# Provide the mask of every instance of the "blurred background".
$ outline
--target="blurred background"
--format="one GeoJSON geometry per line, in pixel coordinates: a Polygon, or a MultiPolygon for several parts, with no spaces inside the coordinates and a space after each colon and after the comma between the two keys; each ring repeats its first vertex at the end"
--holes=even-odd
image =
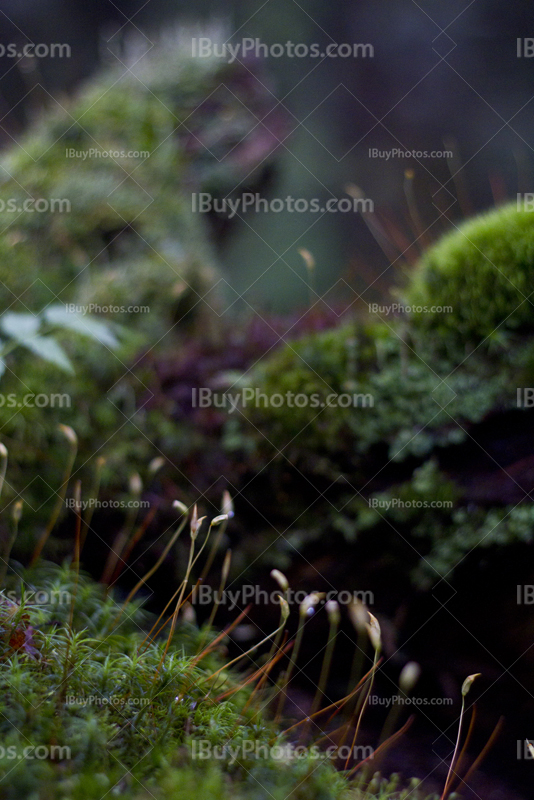
{"type": "MultiPolygon", "coordinates": [[[[276,162],[260,177],[263,196],[317,198],[322,205],[329,198],[347,198],[347,184],[355,184],[383,217],[383,226],[394,226],[399,255],[408,240],[419,239],[411,255],[445,228],[447,217],[455,220],[531,187],[534,60],[518,56],[517,40],[534,32],[534,10],[527,0],[504,4],[495,0],[445,0],[440,3],[379,0],[334,4],[313,0],[239,0],[184,2],[168,0],[134,1],[14,0],[0,3],[0,35],[3,41],[69,42],[73,50],[66,69],[61,59],[28,59],[16,64],[6,56],[0,59],[0,135],[5,146],[53,96],[70,93],[104,64],[117,63],[127,37],[137,36],[140,51],[150,49],[162,30],[202,25],[233,45],[250,36],[268,45],[286,41],[317,43],[322,49],[332,42],[371,45],[372,51],[354,58],[264,58],[254,80],[262,83],[265,104],[257,126],[280,141],[276,162]],[[440,157],[370,156],[373,147],[381,152],[395,150],[437,152],[440,157]]],[[[215,220],[214,228],[231,293],[243,303],[284,311],[308,302],[307,274],[297,248],[306,247],[316,259],[316,292],[344,305],[362,298],[368,303],[394,279],[393,256],[375,243],[381,232],[370,231],[359,213],[245,213],[229,221],[215,220]]],[[[224,189],[234,197],[247,190],[246,179],[224,189]]],[[[255,56],[249,53],[244,62],[252,69],[255,56]]]]}

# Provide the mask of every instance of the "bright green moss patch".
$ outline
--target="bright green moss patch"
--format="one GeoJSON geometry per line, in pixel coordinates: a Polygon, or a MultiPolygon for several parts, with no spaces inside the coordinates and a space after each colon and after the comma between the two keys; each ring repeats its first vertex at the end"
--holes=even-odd
{"type": "Polygon", "coordinates": [[[502,371],[496,372],[495,363],[475,356],[459,369],[453,371],[450,360],[433,358],[431,364],[403,344],[404,332],[399,328],[383,325],[367,326],[355,320],[348,324],[290,342],[265,359],[243,382],[269,397],[245,411],[270,441],[296,459],[307,452],[338,454],[346,452],[360,461],[373,446],[387,444],[390,458],[400,462],[410,456],[426,456],[436,444],[457,443],[465,437],[462,424],[479,421],[498,401],[512,408],[516,394],[509,391],[512,370],[529,365],[531,348],[518,353],[513,365],[501,362],[502,371]],[[274,395],[284,397],[283,402],[270,402],[274,395]],[[297,396],[304,398],[299,408],[297,396]]]}
{"type": "Polygon", "coordinates": [[[464,223],[446,235],[427,251],[411,275],[407,286],[403,293],[403,301],[406,305],[422,307],[425,311],[411,315],[410,324],[414,330],[428,338],[434,337],[433,346],[447,348],[448,341],[456,346],[475,345],[486,339],[486,345],[503,341],[507,333],[523,330],[531,332],[534,328],[534,297],[531,296],[534,284],[534,213],[519,209],[513,204],[491,211],[464,223]],[[433,313],[429,310],[435,307],[452,307],[452,311],[433,313]]]}

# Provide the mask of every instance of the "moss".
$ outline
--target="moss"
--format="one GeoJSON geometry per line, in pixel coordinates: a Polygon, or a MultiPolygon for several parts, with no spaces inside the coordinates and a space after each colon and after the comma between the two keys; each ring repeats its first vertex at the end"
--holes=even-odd
{"type": "MultiPolygon", "coordinates": [[[[300,748],[298,756],[266,717],[246,686],[227,699],[217,700],[206,691],[212,673],[221,666],[222,652],[216,649],[197,662],[195,656],[215,635],[185,623],[179,625],[160,669],[166,640],[159,639],[142,648],[144,633],[154,622],[136,602],[129,605],[115,628],[118,605],[113,596],[82,574],[78,580],[70,565],[41,564],[31,572],[18,568],[6,591],[0,593],[0,735],[0,797],[10,800],[24,798],[98,800],[106,793],[136,800],[170,797],[176,800],[198,795],[207,800],[221,800],[230,794],[241,800],[282,800],[290,794],[301,800],[348,800],[355,797],[401,799],[399,779],[375,779],[363,794],[311,748],[300,748]],[[217,756],[206,757],[208,745],[217,756]]],[[[239,674],[227,670],[219,675],[217,693],[239,686],[239,674]]]]}
{"type": "Polygon", "coordinates": [[[387,444],[389,458],[399,462],[411,456],[427,456],[434,447],[462,441],[466,433],[453,420],[463,424],[477,422],[498,403],[514,407],[515,394],[509,392],[510,380],[520,367],[526,368],[531,359],[532,346],[519,350],[511,365],[509,359],[499,363],[501,370],[496,370],[496,362],[474,357],[454,371],[446,358],[428,363],[403,345],[403,330],[380,324],[371,326],[355,320],[336,329],[306,336],[290,342],[265,359],[246,379],[246,385],[270,398],[274,395],[301,394],[309,401],[300,408],[286,400],[277,406],[264,399],[244,412],[264,435],[263,448],[268,449],[271,443],[295,460],[309,452],[343,455],[347,452],[353,463],[363,464],[362,458],[376,445],[387,444]],[[343,408],[334,400],[330,406],[326,401],[330,393],[342,396],[343,408]],[[315,406],[308,400],[314,396],[319,397],[319,405],[315,406]]]}
{"type": "Polygon", "coordinates": [[[286,404],[246,409],[240,424],[242,438],[254,441],[266,464],[277,458],[278,462],[293,464],[308,480],[326,479],[327,503],[313,508],[312,518],[300,518],[310,501],[301,509],[295,497],[291,502],[292,514],[300,519],[299,530],[288,536],[292,545],[299,548],[324,535],[325,519],[350,542],[372,530],[392,559],[396,558],[417,586],[426,587],[439,575],[448,575],[472,548],[510,545],[519,541],[532,541],[532,505],[491,510],[471,504],[468,514],[462,492],[437,466],[440,452],[469,439],[471,429],[491,412],[516,409],[515,387],[520,375],[526,380],[532,376],[533,341],[525,336],[508,353],[476,354],[454,369],[444,356],[433,358],[430,364],[402,346],[401,332],[390,325],[370,330],[356,320],[339,328],[291,342],[264,360],[247,378],[247,383],[268,395],[288,392],[325,395],[325,381],[331,391],[371,394],[374,404],[366,408],[293,408],[286,404]],[[412,553],[422,555],[414,561],[398,550],[394,530],[401,530],[406,540],[412,541],[412,553]],[[444,500],[452,503],[452,507],[426,508],[424,503],[444,500]],[[389,487],[379,492],[372,486],[375,479],[389,487]],[[402,465],[404,480],[393,472],[395,464],[402,465]],[[317,523],[319,508],[324,509],[324,518],[317,523]],[[419,504],[403,508],[400,501],[419,504]],[[382,505],[373,509],[368,505],[374,501],[382,505]],[[385,508],[392,499],[398,505],[385,508]]]}
{"type": "Polygon", "coordinates": [[[105,305],[150,306],[150,312],[135,319],[137,329],[162,335],[172,323],[180,292],[211,289],[215,260],[205,237],[200,216],[192,213],[190,196],[193,185],[189,177],[195,155],[187,152],[180,123],[191,111],[192,97],[196,105],[218,85],[216,64],[184,67],[189,61],[182,51],[172,59],[167,49],[150,59],[140,78],[134,72],[114,71],[98,79],[62,111],[55,110],[39,121],[38,131],[32,131],[3,157],[0,200],[7,205],[0,215],[0,228],[5,231],[0,276],[5,285],[0,296],[9,304],[19,298],[33,312],[55,297],[63,302],[105,305]],[[27,199],[62,202],[40,213],[11,213],[8,200],[19,210],[27,199]],[[167,93],[160,93],[161,61],[168,63],[167,93]],[[27,266],[31,265],[33,284],[28,284],[27,266]],[[122,155],[98,156],[99,151],[122,155]]]}
{"type": "Polygon", "coordinates": [[[402,296],[405,305],[421,307],[428,310],[410,314],[410,326],[421,335],[434,338],[434,347],[449,343],[455,347],[476,346],[486,339],[486,346],[501,342],[511,332],[534,330],[534,309],[530,297],[534,280],[534,214],[525,210],[518,210],[514,204],[491,211],[464,223],[441,239],[427,251],[411,275],[402,296]],[[430,308],[452,306],[452,312],[429,313],[430,308]]]}
{"type": "MultiPolygon", "coordinates": [[[[0,308],[37,314],[50,304],[71,304],[95,315],[120,331],[121,348],[95,347],[80,335],[59,337],[76,370],[74,378],[19,351],[10,355],[2,381],[3,395],[67,393],[71,399],[69,408],[15,409],[0,405],[0,429],[10,450],[13,480],[6,488],[7,501],[16,495],[11,486],[20,486],[29,510],[43,522],[61,480],[65,452],[57,436],[58,421],[74,427],[80,439],[79,464],[84,481],[96,453],[108,456],[109,468],[104,476],[110,489],[122,489],[132,469],[148,463],[163,442],[187,439],[188,432],[173,431],[166,404],[152,402],[151,374],[142,357],[147,350],[153,359],[177,348],[191,320],[204,329],[204,295],[210,291],[209,304],[217,308],[217,262],[201,215],[192,211],[191,195],[214,177],[223,180],[215,146],[203,147],[201,143],[213,136],[212,119],[224,120],[215,133],[220,146],[257,125],[246,110],[257,83],[244,81],[240,69],[209,59],[194,59],[177,43],[158,46],[129,71],[112,68],[87,84],[78,96],[53,105],[19,141],[0,156],[0,308]],[[26,200],[68,203],[38,212],[19,212],[26,200]],[[25,479],[29,469],[34,474],[46,453],[50,465],[47,481],[25,479]],[[113,157],[90,155],[89,150],[122,153],[113,157]]],[[[230,155],[225,179],[233,186],[252,168],[230,155]]]]}
{"type": "MultiPolygon", "coordinates": [[[[293,544],[299,547],[324,535],[325,525],[314,520],[323,508],[332,528],[350,540],[373,530],[418,586],[427,586],[435,576],[449,574],[474,547],[504,547],[517,541],[532,541],[531,505],[505,511],[471,504],[467,514],[462,492],[436,466],[444,450],[468,440],[474,427],[489,415],[517,409],[516,387],[532,385],[534,378],[534,344],[531,303],[520,304],[516,287],[528,296],[534,275],[534,217],[509,205],[471,221],[445,237],[428,251],[411,277],[404,296],[406,302],[430,307],[455,304],[454,313],[412,314],[403,319],[369,322],[359,316],[330,330],[300,337],[267,356],[243,381],[245,385],[269,396],[302,393],[309,401],[300,407],[285,401],[275,407],[265,401],[244,410],[239,427],[242,441],[253,441],[264,462],[295,467],[307,484],[318,485],[328,502],[314,505],[312,519],[304,514],[312,498],[308,496],[301,508],[297,497],[291,499],[291,515],[300,520],[293,544]],[[445,490],[454,494],[454,508],[369,510],[369,500],[405,499],[409,500],[440,499],[445,490]],[[322,405],[328,392],[372,397],[366,407],[322,405]],[[402,557],[388,533],[388,522],[400,530],[421,557],[413,561],[402,557]],[[315,394],[321,397],[321,406],[313,408],[309,400],[315,394]],[[495,335],[491,331],[505,319],[495,335]],[[487,336],[484,346],[476,347],[487,336]]],[[[228,424],[234,441],[239,438],[235,418],[228,424]]]]}

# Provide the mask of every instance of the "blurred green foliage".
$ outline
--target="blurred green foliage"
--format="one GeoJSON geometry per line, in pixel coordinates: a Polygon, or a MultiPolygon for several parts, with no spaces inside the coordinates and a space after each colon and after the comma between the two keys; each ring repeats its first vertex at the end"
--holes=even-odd
{"type": "MultiPolygon", "coordinates": [[[[218,270],[204,219],[192,210],[191,194],[208,184],[231,185],[253,165],[222,157],[244,137],[252,126],[245,104],[251,90],[236,66],[222,65],[214,59],[194,59],[174,41],[157,47],[139,63],[106,71],[86,86],[78,97],[54,104],[0,159],[0,307],[5,314],[46,315],[52,309],[68,309],[63,326],[54,332],[55,361],[49,357],[47,363],[20,349],[6,354],[1,386],[2,395],[15,397],[16,406],[0,405],[0,434],[10,452],[12,477],[4,492],[8,502],[20,491],[30,517],[46,518],[62,479],[64,452],[56,432],[59,421],[71,425],[79,435],[79,476],[88,485],[95,454],[108,456],[103,485],[123,487],[130,472],[159,454],[161,442],[176,444],[185,434],[176,432],[165,414],[154,408],[146,360],[179,348],[183,331],[194,324],[205,333],[209,326],[205,309],[218,308],[218,270]],[[59,394],[69,395],[70,405],[27,408],[23,399],[28,394],[59,394]],[[107,325],[107,339],[95,336],[96,318],[107,325]],[[41,464],[47,463],[47,479],[38,477],[41,464]],[[74,373],[61,371],[69,361],[74,373]]],[[[24,347],[37,350],[36,336],[28,336],[24,347]]]]}

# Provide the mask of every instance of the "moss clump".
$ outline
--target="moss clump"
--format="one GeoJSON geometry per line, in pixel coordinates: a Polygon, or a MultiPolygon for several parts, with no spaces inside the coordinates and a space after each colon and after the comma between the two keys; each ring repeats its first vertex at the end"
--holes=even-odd
{"type": "Polygon", "coordinates": [[[362,458],[375,446],[388,446],[388,458],[398,461],[428,455],[435,446],[461,442],[466,435],[460,425],[479,421],[497,402],[514,408],[515,394],[509,392],[510,379],[521,368],[526,369],[531,360],[532,346],[518,350],[514,358],[500,361],[501,370],[495,370],[496,362],[475,356],[455,371],[447,358],[433,359],[431,366],[415,352],[404,345],[405,331],[379,323],[370,325],[354,320],[335,329],[305,336],[287,344],[265,359],[246,378],[247,386],[271,398],[275,395],[299,394],[308,400],[302,407],[286,400],[276,405],[264,400],[244,412],[264,435],[262,447],[268,449],[271,443],[297,461],[309,453],[343,456],[350,458],[352,466],[363,464],[362,458]],[[327,402],[329,394],[343,397],[327,402]],[[318,398],[318,406],[309,401],[314,396],[318,398]]]}
{"type": "Polygon", "coordinates": [[[19,351],[6,358],[7,368],[2,377],[2,394],[15,396],[16,408],[0,405],[2,436],[10,450],[13,481],[6,489],[6,499],[13,498],[12,484],[20,487],[29,511],[44,520],[61,481],[63,454],[56,435],[58,421],[74,427],[80,439],[80,465],[88,462],[97,452],[107,457],[110,466],[103,478],[112,491],[124,486],[133,465],[147,464],[164,446],[187,437],[167,416],[169,403],[155,402],[150,386],[153,367],[141,359],[148,350],[153,360],[176,348],[188,323],[205,321],[206,303],[217,308],[217,264],[202,216],[192,211],[191,195],[216,178],[220,186],[233,186],[254,167],[250,160],[241,163],[239,143],[258,123],[247,109],[259,83],[246,79],[240,69],[211,59],[192,59],[182,42],[159,45],[128,71],[121,66],[98,75],[79,95],[49,109],[0,159],[0,308],[37,315],[52,304],[80,309],[81,328],[89,312],[116,329],[121,347],[96,347],[79,335],[57,337],[76,369],[74,378],[19,351]],[[70,396],[69,407],[22,408],[22,396],[33,392],[45,395],[62,393],[70,396]],[[49,466],[47,481],[25,479],[46,456],[49,466]]]}
{"type": "MultiPolygon", "coordinates": [[[[219,748],[239,748],[246,739],[267,746],[275,731],[257,715],[258,708],[240,714],[251,692],[245,689],[230,700],[217,701],[210,697],[210,674],[222,664],[220,654],[212,653],[196,664],[193,657],[200,643],[199,631],[190,625],[182,625],[162,663],[165,639],[142,646],[148,619],[136,603],[126,609],[117,627],[112,626],[120,606],[99,585],[82,576],[78,586],[72,568],[47,565],[22,576],[27,595],[17,602],[10,598],[20,593],[20,585],[0,597],[0,676],[2,695],[0,728],[3,745],[0,758],[2,798],[99,798],[108,791],[125,797],[168,796],[167,790],[194,781],[204,787],[206,798],[220,798],[233,780],[246,793],[246,774],[259,771],[250,758],[227,769],[231,760],[195,759],[195,743],[201,740],[219,748]]],[[[319,769],[313,777],[310,762],[300,767],[303,784],[298,797],[336,798],[343,784],[331,768],[319,769]]],[[[267,784],[288,792],[293,779],[287,768],[272,761],[263,768],[267,784]]],[[[217,693],[237,685],[237,677],[225,671],[219,678],[217,693]]]]}
{"type": "MultiPolygon", "coordinates": [[[[302,393],[308,400],[299,407],[285,401],[275,406],[264,401],[243,410],[247,420],[241,422],[242,440],[253,439],[266,464],[275,460],[288,471],[292,464],[300,474],[329,500],[323,507],[332,527],[351,540],[372,529],[388,540],[388,522],[402,532],[421,556],[419,562],[406,561],[403,570],[420,586],[428,586],[431,580],[450,573],[471,549],[532,541],[531,505],[522,506],[516,515],[505,495],[486,496],[482,488],[472,497],[463,496],[467,479],[459,473],[453,509],[440,508],[371,512],[368,503],[373,499],[436,500],[451,482],[437,466],[446,451],[471,440],[474,431],[490,414],[517,413],[516,386],[531,386],[534,379],[534,317],[530,302],[523,304],[517,290],[529,295],[534,274],[534,215],[509,206],[466,223],[459,232],[450,233],[428,251],[411,279],[404,298],[411,305],[433,306],[454,305],[454,313],[411,313],[407,318],[371,322],[358,317],[334,329],[292,340],[262,361],[246,378],[246,384],[269,396],[302,393]],[[328,392],[372,398],[372,402],[312,406],[309,400],[316,393],[323,401],[328,392]],[[485,346],[476,347],[486,337],[485,346]]],[[[304,515],[299,526],[299,545],[323,535],[325,526],[314,521],[321,505],[315,505],[311,521],[304,515]]],[[[310,495],[300,506],[295,493],[291,494],[292,514],[299,520],[312,500],[310,495]]]]}
{"type": "Polygon", "coordinates": [[[517,210],[515,203],[491,211],[466,222],[442,238],[428,250],[412,273],[403,295],[405,305],[420,307],[427,310],[410,314],[410,324],[414,330],[435,338],[433,343],[436,348],[449,342],[455,346],[477,345],[487,339],[487,344],[501,341],[507,332],[534,331],[534,310],[531,295],[534,282],[534,213],[524,210],[517,210]],[[431,308],[450,306],[453,312],[430,313],[431,308]]]}

